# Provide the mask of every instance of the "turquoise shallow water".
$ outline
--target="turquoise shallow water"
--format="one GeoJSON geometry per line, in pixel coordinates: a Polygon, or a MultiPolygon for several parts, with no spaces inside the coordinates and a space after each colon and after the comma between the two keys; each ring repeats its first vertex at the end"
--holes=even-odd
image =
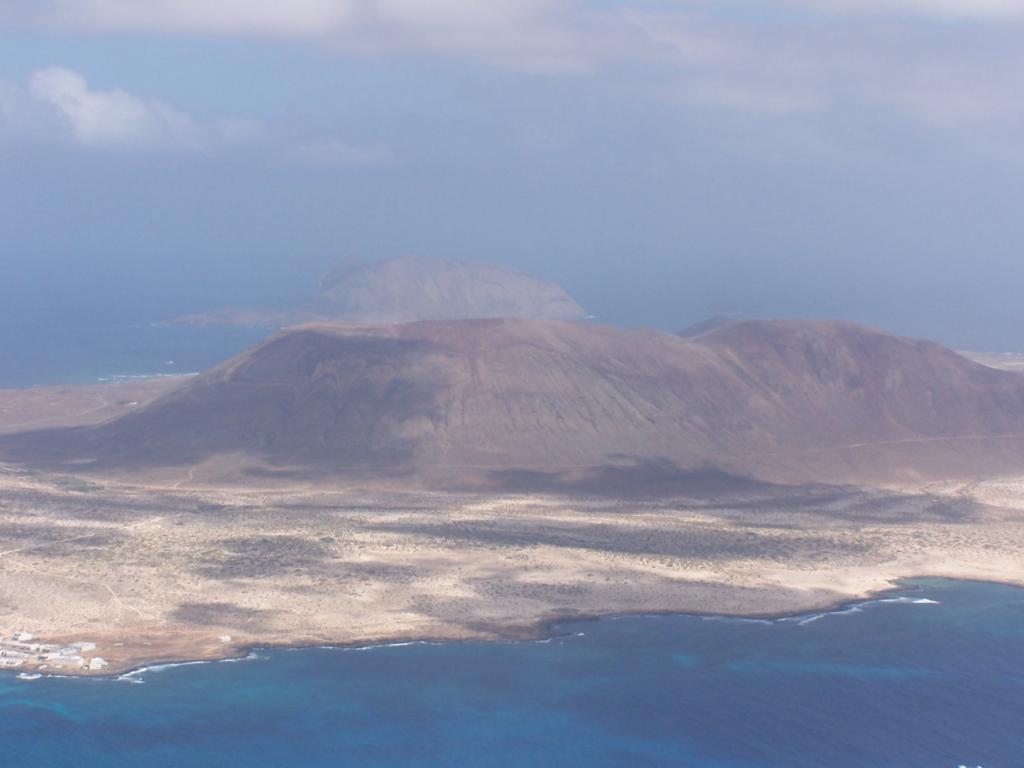
{"type": "Polygon", "coordinates": [[[897,595],[823,615],[764,621],[679,616],[622,618],[562,625],[552,641],[531,643],[413,645],[356,650],[322,649],[261,651],[249,661],[182,666],[141,672],[136,681],[0,678],[0,765],[90,768],[321,766],[706,766],[710,768],[954,768],[961,765],[1006,768],[1024,767],[1024,589],[976,583],[921,580],[897,595]]]}

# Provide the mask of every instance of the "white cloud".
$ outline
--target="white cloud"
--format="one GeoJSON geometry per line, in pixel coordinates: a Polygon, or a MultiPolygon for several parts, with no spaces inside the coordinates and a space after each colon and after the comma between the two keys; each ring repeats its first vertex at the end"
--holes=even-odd
{"type": "Polygon", "coordinates": [[[410,30],[419,30],[425,34],[432,30],[444,34],[455,36],[462,34],[478,35],[482,32],[496,33],[530,26],[560,4],[552,0],[490,0],[486,2],[469,2],[465,0],[434,0],[428,3],[421,0],[375,0],[366,4],[367,16],[375,19],[380,23],[410,30]]]}
{"type": "MultiPolygon", "coordinates": [[[[45,143],[71,140],[80,147],[113,150],[149,150],[208,151],[245,145],[281,152],[281,136],[275,137],[261,122],[233,116],[204,123],[162,100],[141,98],[118,88],[105,90],[91,87],[85,77],[72,69],[52,65],[30,75],[27,90],[0,78],[0,138],[45,143]]],[[[377,145],[356,145],[337,139],[285,145],[284,154],[287,161],[310,167],[331,168],[350,168],[388,165],[396,160],[390,149],[377,145]]]]}
{"type": "Polygon", "coordinates": [[[837,12],[847,14],[892,14],[931,17],[955,20],[993,21],[1016,18],[1024,18],[1024,0],[788,0],[790,4],[799,4],[819,12],[837,12]]]}
{"type": "Polygon", "coordinates": [[[335,139],[325,141],[302,144],[292,149],[289,154],[293,160],[301,164],[315,167],[348,168],[387,165],[393,163],[395,159],[393,154],[388,148],[377,146],[356,146],[340,140],[335,139]]]}
{"type": "Polygon", "coordinates": [[[22,122],[32,120],[39,126],[46,114],[50,123],[59,122],[74,141],[83,147],[121,149],[200,150],[219,145],[234,145],[254,140],[263,133],[262,123],[242,118],[225,118],[205,125],[183,111],[161,100],[141,98],[118,88],[104,90],[91,87],[85,77],[76,71],[57,65],[33,72],[30,78],[27,97],[18,89],[12,89],[6,98],[0,90],[0,115],[6,110],[22,122]]]}
{"type": "Polygon", "coordinates": [[[6,7],[0,10],[0,20],[73,31],[151,31],[161,33],[229,35],[253,35],[314,40],[328,46],[348,50],[416,49],[466,53],[527,68],[563,69],[580,67],[579,14],[570,12],[583,7],[582,0],[46,0],[44,0],[5,0],[6,7]]]}
{"type": "Polygon", "coordinates": [[[360,23],[338,38],[339,46],[359,49],[374,45],[466,55],[497,64],[535,72],[577,72],[585,69],[604,54],[591,48],[595,40],[591,35],[593,16],[581,0],[490,0],[486,2],[469,0],[366,0],[360,23]]]}
{"type": "Polygon", "coordinates": [[[325,34],[351,21],[357,6],[357,0],[211,0],[52,0],[49,9],[36,15],[50,22],[67,26],[111,30],[125,29],[240,34],[252,33],[285,36],[325,34]]]}
{"type": "Polygon", "coordinates": [[[9,140],[29,139],[36,141],[49,141],[59,138],[61,127],[56,124],[52,110],[31,98],[19,84],[0,79],[0,139],[9,140]]]}
{"type": "Polygon", "coordinates": [[[30,79],[30,93],[35,99],[52,107],[67,125],[76,141],[88,146],[198,148],[205,143],[206,137],[202,128],[189,116],[162,101],[141,99],[119,89],[105,90],[92,89],[82,75],[72,70],[56,66],[34,72],[30,79]]]}
{"type": "MultiPolygon", "coordinates": [[[[231,34],[255,34],[286,37],[349,38],[348,42],[358,44],[361,38],[397,38],[433,47],[500,51],[510,46],[548,48],[553,45],[576,48],[581,30],[609,15],[630,10],[688,11],[716,16],[716,0],[691,0],[673,5],[636,3],[622,0],[599,3],[576,0],[46,0],[5,0],[0,19],[84,29],[231,34]]],[[[759,0],[742,6],[740,11],[765,18],[797,7],[819,15],[897,15],[987,21],[1024,18],[1024,0],[759,0]]],[[[736,11],[732,2],[724,10],[736,11]]]]}
{"type": "Polygon", "coordinates": [[[53,24],[102,29],[139,29],[163,31],[188,31],[218,33],[259,33],[284,36],[321,36],[374,24],[421,31],[434,30],[446,34],[456,31],[489,30],[495,31],[528,25],[554,8],[565,5],[565,0],[372,0],[184,0],[30,0],[14,0],[13,5],[22,11],[15,15],[53,24]]]}
{"type": "MultiPolygon", "coordinates": [[[[722,4],[712,0],[690,0],[672,3],[619,0],[597,3],[588,0],[281,0],[4,0],[0,19],[71,30],[126,31],[223,35],[256,35],[313,40],[341,50],[378,52],[390,49],[422,49],[464,54],[530,69],[549,70],[579,70],[620,55],[646,55],[652,51],[632,49],[630,37],[639,17],[671,23],[663,36],[653,27],[642,36],[659,47],[678,45],[680,40],[672,40],[671,21],[685,14],[700,20],[730,19],[741,29],[745,19],[769,20],[760,30],[768,35],[795,10],[832,24],[853,18],[917,18],[923,20],[967,20],[996,23],[1024,19],[1024,0],[768,0],[722,4]]],[[[689,41],[686,45],[706,45],[714,41],[689,41]]]]}
{"type": "MultiPolygon", "coordinates": [[[[255,34],[302,39],[341,52],[433,51],[529,70],[587,72],[604,79],[608,87],[648,92],[716,120],[720,113],[749,121],[862,122],[867,125],[896,119],[921,130],[960,137],[968,143],[976,136],[1004,136],[1012,142],[1024,123],[1024,105],[1016,94],[1024,74],[1024,0],[781,0],[720,4],[713,0],[649,2],[565,0],[142,0],[6,0],[16,19],[73,30],[134,30],[196,34],[255,34]]],[[[173,107],[117,91],[99,92],[64,74],[63,88],[49,89],[47,97],[83,143],[140,143],[184,146],[254,137],[260,128],[240,123],[202,125],[173,107]]],[[[309,164],[348,166],[383,162],[380,152],[329,141],[304,145],[289,152],[292,159],[309,164]]]]}
{"type": "MultiPolygon", "coordinates": [[[[771,23],[726,21],[695,12],[633,10],[618,16],[647,40],[647,56],[660,62],[659,78],[649,87],[657,93],[690,108],[731,112],[746,120],[804,120],[805,126],[820,118],[832,125],[876,125],[896,121],[968,144],[984,134],[989,147],[993,136],[1004,136],[1007,143],[1018,143],[1024,127],[1024,100],[1017,94],[1024,75],[1024,47],[1018,43],[1024,26],[1009,22],[990,25],[961,25],[872,16],[839,19],[773,18],[771,23]]],[[[863,0],[864,5],[887,6],[943,5],[938,3],[863,0]]],[[[979,6],[1010,10],[1011,3],[981,2],[979,6]]],[[[837,7],[843,0],[820,0],[837,7]]]]}

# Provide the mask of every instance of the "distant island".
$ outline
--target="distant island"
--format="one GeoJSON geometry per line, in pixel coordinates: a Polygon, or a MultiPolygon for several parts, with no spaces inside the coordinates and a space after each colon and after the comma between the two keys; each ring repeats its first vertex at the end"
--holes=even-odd
{"type": "Polygon", "coordinates": [[[588,314],[559,286],[508,268],[486,263],[407,256],[374,263],[348,262],[340,265],[321,278],[316,295],[304,306],[288,311],[249,309],[223,309],[179,316],[169,322],[176,324],[199,326],[222,325],[275,328],[307,322],[325,321],[364,324],[394,323],[421,320],[444,320],[490,318],[510,318],[576,320],[585,318],[588,314]]]}

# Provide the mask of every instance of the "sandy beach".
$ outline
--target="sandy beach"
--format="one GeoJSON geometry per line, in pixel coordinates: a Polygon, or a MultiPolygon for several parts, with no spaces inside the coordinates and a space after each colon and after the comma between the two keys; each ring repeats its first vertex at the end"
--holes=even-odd
{"type": "Polygon", "coordinates": [[[494,496],[365,490],[303,491],[165,488],[7,471],[0,474],[0,638],[27,631],[41,644],[95,643],[82,662],[59,666],[30,653],[11,669],[66,674],[115,674],[150,663],[232,657],[260,645],[357,644],[418,639],[493,639],[535,636],[554,619],[638,612],[682,612],[748,615],[784,614],[824,608],[892,588],[894,580],[918,575],[1024,583],[1024,480],[897,490],[799,487],[724,497],[621,501],[550,496],[494,496]],[[96,656],[105,666],[89,669],[96,656]]]}

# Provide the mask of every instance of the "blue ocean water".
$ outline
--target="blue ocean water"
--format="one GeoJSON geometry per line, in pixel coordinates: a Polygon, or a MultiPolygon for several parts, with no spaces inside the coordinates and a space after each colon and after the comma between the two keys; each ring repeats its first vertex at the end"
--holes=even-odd
{"type": "Polygon", "coordinates": [[[711,768],[1017,768],[1024,765],[1024,590],[999,585],[928,580],[910,583],[900,594],[823,615],[764,621],[676,616],[621,618],[561,625],[547,642],[422,644],[358,649],[261,650],[249,661],[181,666],[140,672],[134,681],[0,677],[0,765],[52,768],[329,767],[696,766],[711,768]]]}
{"type": "Polygon", "coordinates": [[[15,323],[0,325],[0,389],[56,384],[89,384],[126,377],[199,372],[215,365],[253,345],[271,333],[270,329],[172,326],[143,322],[98,322],[86,320],[53,328],[25,328],[15,323]]]}

